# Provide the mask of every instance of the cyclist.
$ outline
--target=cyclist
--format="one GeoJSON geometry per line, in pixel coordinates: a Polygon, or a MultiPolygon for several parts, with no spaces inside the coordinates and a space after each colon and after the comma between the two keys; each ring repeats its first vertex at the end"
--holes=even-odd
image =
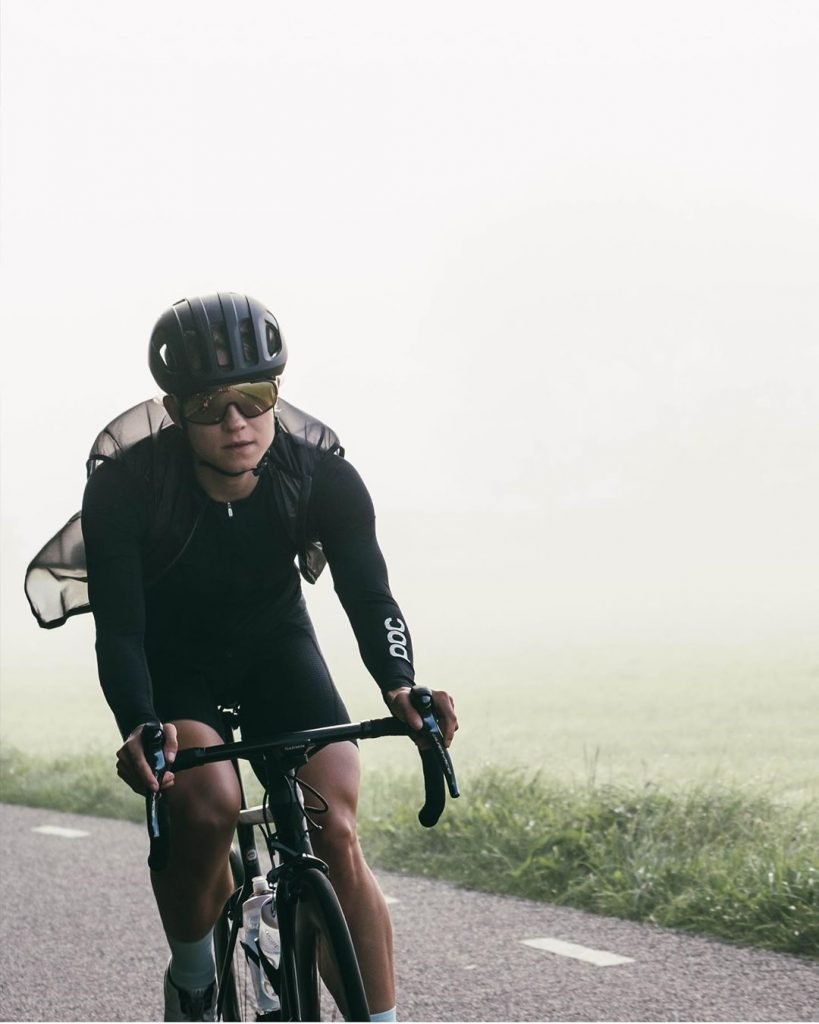
{"type": "MultiPolygon", "coordinates": [[[[221,743],[217,704],[239,701],[244,739],[261,739],[282,731],[350,721],[321,653],[303,599],[298,571],[312,583],[327,562],[365,662],[392,714],[416,729],[422,725],[407,696],[414,683],[411,639],[404,616],[390,592],[386,567],[377,542],[371,497],[331,429],[277,398],[287,352],[276,318],[261,304],[248,296],[222,293],[178,301],[159,318],[149,342],[149,364],[170,419],[135,443],[118,443],[93,453],[81,517],[100,683],[125,741],[117,753],[118,775],[139,794],[157,786],[141,750],[140,733],[145,722],[161,721],[170,770],[162,782],[171,818],[172,853],[167,870],[152,873],[153,889],[171,953],[164,980],[165,1020],[213,1019],[215,972],[211,930],[231,889],[227,858],[239,805],[238,785],[231,764],[212,764],[174,778],[171,765],[177,748],[221,743]]],[[[374,1021],[396,1019],[391,924],[383,895],[364,861],[355,832],[360,763],[356,745],[348,743],[325,747],[299,774],[326,797],[330,809],[313,841],[318,855],[326,859],[353,937],[374,1021]]],[[[432,691],[447,745],[458,727],[452,700],[444,691],[432,691]]],[[[119,422],[121,435],[134,434],[134,424],[119,422]]]]}

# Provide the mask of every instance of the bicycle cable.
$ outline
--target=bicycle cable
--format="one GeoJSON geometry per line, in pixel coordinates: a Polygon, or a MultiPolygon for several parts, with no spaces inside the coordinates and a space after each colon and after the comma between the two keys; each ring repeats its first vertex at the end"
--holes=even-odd
{"type": "Polygon", "coordinates": [[[307,791],[319,801],[320,806],[314,806],[303,803],[302,806],[306,822],[313,831],[323,831],[323,825],[313,820],[309,814],[321,815],[329,813],[329,804],[322,794],[309,784],[299,778],[297,773],[296,781],[302,790],[307,791]]]}

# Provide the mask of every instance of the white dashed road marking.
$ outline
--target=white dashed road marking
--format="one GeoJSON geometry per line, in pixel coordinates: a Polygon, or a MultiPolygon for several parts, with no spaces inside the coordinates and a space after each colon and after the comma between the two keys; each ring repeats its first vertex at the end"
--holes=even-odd
{"type": "Polygon", "coordinates": [[[584,961],[597,966],[612,966],[634,962],[633,958],[625,957],[606,951],[595,949],[549,937],[522,940],[524,944],[536,949],[584,961]]]}
{"type": "Polygon", "coordinates": [[[56,826],[45,825],[32,829],[32,831],[38,833],[73,839],[88,836],[90,833],[80,830],[56,826]]]}

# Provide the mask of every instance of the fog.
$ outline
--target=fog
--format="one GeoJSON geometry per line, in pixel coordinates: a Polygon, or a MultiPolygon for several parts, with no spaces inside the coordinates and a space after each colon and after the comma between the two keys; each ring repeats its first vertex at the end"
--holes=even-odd
{"type": "MultiPolygon", "coordinates": [[[[156,392],[146,361],[148,335],[159,313],[181,296],[231,289],[255,295],[275,311],[291,349],[283,396],[334,426],[373,494],[394,589],[411,625],[421,665],[534,665],[543,652],[567,647],[682,650],[711,646],[817,657],[819,473],[817,271],[819,267],[818,7],[811,2],[415,3],[145,2],[139,5],[5,0],[2,11],[2,657],[10,676],[37,662],[90,655],[89,617],[45,636],[28,612],[21,585],[25,564],[81,503],[85,456],[96,432],[117,413],[156,392]]],[[[324,579],[311,599],[331,638],[345,629],[324,579]]]]}

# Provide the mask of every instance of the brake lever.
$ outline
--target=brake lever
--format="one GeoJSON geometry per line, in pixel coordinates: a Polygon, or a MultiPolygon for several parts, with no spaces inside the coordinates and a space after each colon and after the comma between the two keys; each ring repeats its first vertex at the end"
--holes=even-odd
{"type": "Polygon", "coordinates": [[[443,736],[434,714],[434,705],[431,692],[427,687],[415,687],[410,693],[411,703],[422,719],[424,730],[431,738],[437,750],[438,758],[451,796],[456,799],[460,794],[451,758],[444,744],[443,736]]]}
{"type": "Polygon", "coordinates": [[[454,798],[459,797],[460,793],[451,758],[448,751],[444,745],[442,735],[436,721],[434,730],[430,730],[430,735],[437,749],[444,775],[450,795],[454,798]]]}
{"type": "MultiPolygon", "coordinates": [[[[150,844],[148,863],[151,870],[160,870],[166,866],[169,852],[168,819],[167,808],[160,789],[155,792],[151,791],[146,796],[146,821],[150,844]]],[[[153,774],[161,785],[162,778],[168,768],[164,755],[164,734],[158,722],[149,722],[142,727],[141,738],[143,751],[153,774]]]]}

